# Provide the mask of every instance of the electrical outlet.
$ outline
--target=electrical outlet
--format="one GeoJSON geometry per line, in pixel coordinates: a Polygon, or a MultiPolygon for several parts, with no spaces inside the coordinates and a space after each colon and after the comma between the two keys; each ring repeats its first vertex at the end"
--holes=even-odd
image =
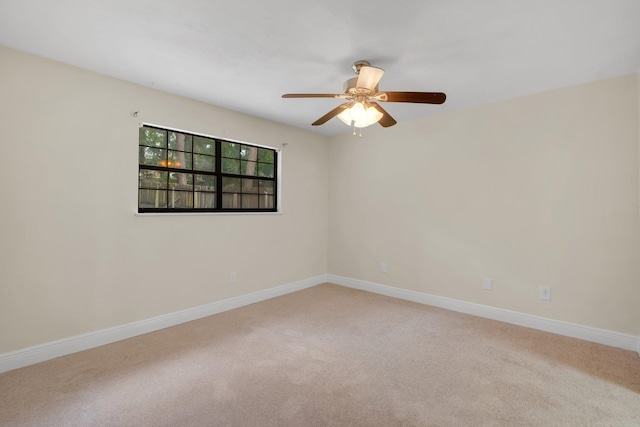
{"type": "Polygon", "coordinates": [[[237,276],[236,272],[231,272],[230,274],[229,283],[234,284],[237,282],[237,276]]]}
{"type": "Polygon", "coordinates": [[[551,291],[550,287],[546,286],[539,286],[539,299],[548,301],[551,300],[551,291]]]}
{"type": "Polygon", "coordinates": [[[387,264],[383,262],[382,264],[381,262],[381,272],[383,273],[387,273],[387,264]]]}
{"type": "Polygon", "coordinates": [[[484,278],[483,281],[483,289],[486,290],[492,290],[492,279],[488,278],[484,278]]]}

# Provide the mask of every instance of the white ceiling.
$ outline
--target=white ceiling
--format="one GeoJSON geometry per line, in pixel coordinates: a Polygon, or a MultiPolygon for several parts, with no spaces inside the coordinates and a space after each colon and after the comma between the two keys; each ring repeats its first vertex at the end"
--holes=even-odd
{"type": "Polygon", "coordinates": [[[408,119],[479,105],[562,87],[640,71],[640,0],[448,0],[320,0],[309,2],[298,0],[245,1],[191,0],[0,0],[0,44],[136,83],[282,123],[330,135],[349,130],[335,118],[322,126],[311,128],[310,124],[342,101],[333,99],[281,99],[283,93],[341,93],[343,82],[354,75],[350,64],[362,58],[387,71],[380,84],[381,91],[444,91],[449,97],[444,105],[386,103],[383,107],[400,122],[408,119]]]}

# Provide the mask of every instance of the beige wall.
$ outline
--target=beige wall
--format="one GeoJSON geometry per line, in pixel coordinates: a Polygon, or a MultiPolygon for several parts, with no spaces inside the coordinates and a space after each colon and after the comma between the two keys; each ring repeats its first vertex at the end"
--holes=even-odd
{"type": "Polygon", "coordinates": [[[0,353],[143,319],[325,274],[327,269],[327,163],[328,149],[325,137],[235,113],[0,47],[0,114],[2,142],[0,214],[0,259],[2,272],[0,290],[0,353]],[[283,149],[282,215],[232,215],[140,217],[135,215],[137,200],[137,122],[141,121],[270,146],[283,149]],[[238,272],[238,284],[227,284],[230,271],[238,272]],[[141,111],[139,119],[129,115],[134,111],[141,111]]]}
{"type": "MultiPolygon", "coordinates": [[[[540,94],[491,105],[403,123],[387,130],[375,127],[365,129],[362,139],[346,135],[332,138],[330,156],[329,273],[624,333],[640,335],[640,260],[638,75],[632,75],[540,94]],[[552,302],[539,301],[537,294],[539,285],[551,286],[552,302]],[[493,278],[494,291],[482,291],[482,278],[493,278]],[[380,273],[380,262],[388,263],[388,274],[380,273]]],[[[429,110],[436,106],[415,106],[429,110]]]]}

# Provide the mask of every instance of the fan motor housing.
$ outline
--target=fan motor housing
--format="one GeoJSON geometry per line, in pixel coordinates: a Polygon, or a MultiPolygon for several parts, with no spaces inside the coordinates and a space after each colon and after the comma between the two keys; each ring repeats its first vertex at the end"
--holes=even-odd
{"type": "Polygon", "coordinates": [[[358,88],[357,85],[358,77],[353,77],[355,78],[351,78],[344,83],[344,93],[348,94],[359,95],[371,95],[378,92],[378,86],[375,87],[373,91],[366,88],[358,88]]]}

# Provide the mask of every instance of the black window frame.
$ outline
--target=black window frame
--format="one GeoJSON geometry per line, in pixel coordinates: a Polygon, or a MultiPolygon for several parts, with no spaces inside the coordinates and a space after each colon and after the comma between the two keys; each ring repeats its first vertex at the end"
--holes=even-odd
{"type": "MultiPolygon", "coordinates": [[[[279,186],[279,151],[273,148],[244,142],[214,137],[150,124],[142,123],[139,130],[138,153],[138,213],[268,213],[278,212],[279,186]],[[240,147],[255,147],[259,150],[268,150],[272,152],[273,160],[273,176],[259,176],[258,171],[253,175],[223,172],[222,159],[236,159],[222,156],[222,143],[241,145],[240,147]],[[190,168],[178,168],[169,166],[170,162],[166,161],[169,151],[178,152],[169,146],[170,133],[181,134],[190,137],[190,150],[181,151],[191,156],[190,168]],[[171,188],[170,182],[172,173],[191,174],[191,190],[178,190],[191,195],[192,207],[169,207],[169,194],[177,191],[171,188]],[[193,207],[196,199],[195,194],[203,190],[196,190],[196,175],[202,175],[215,177],[215,191],[204,191],[215,194],[215,208],[199,208],[193,207]],[[195,151],[195,138],[211,141],[215,148],[215,171],[206,171],[195,169],[195,154],[202,154],[195,151]],[[142,187],[142,171],[167,172],[167,188],[160,188],[142,187]],[[160,192],[166,191],[166,207],[141,207],[141,194],[143,190],[160,192]],[[164,132],[166,140],[163,147],[154,147],[142,144],[141,132],[143,128],[158,130],[164,132]],[[144,148],[154,148],[165,151],[165,165],[152,165],[144,164],[140,152],[144,148]],[[245,180],[255,180],[258,184],[258,190],[254,191],[243,192],[244,185],[238,186],[239,192],[225,192],[222,184],[227,179],[239,179],[243,185],[245,180]],[[240,207],[224,207],[223,199],[225,194],[236,194],[240,197],[233,197],[234,201],[240,200],[240,207]],[[247,195],[247,199],[257,200],[259,206],[263,202],[271,207],[260,207],[242,208],[243,195],[247,195]],[[260,194],[259,189],[263,183],[270,182],[269,189],[273,192],[260,194]]],[[[272,162],[255,159],[256,169],[261,164],[269,166],[272,162]]],[[[239,164],[248,161],[238,157],[239,164]]]]}

